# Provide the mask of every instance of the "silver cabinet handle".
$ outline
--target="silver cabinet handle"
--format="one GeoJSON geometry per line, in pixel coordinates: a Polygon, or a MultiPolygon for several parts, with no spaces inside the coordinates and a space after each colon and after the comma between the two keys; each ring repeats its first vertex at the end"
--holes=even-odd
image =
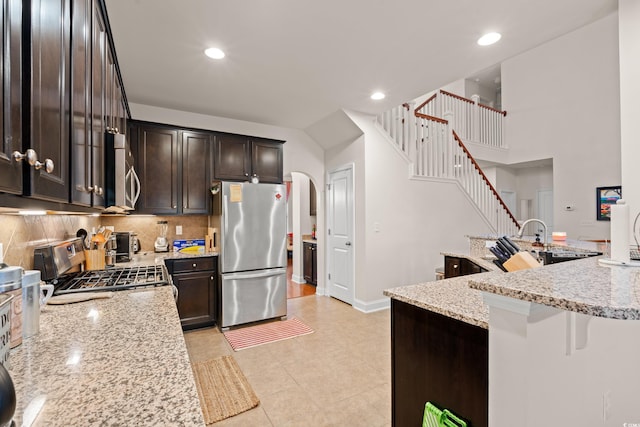
{"type": "Polygon", "coordinates": [[[23,154],[18,151],[14,151],[12,154],[13,158],[18,162],[24,160],[30,165],[33,166],[36,164],[37,160],[37,154],[34,149],[30,149],[26,150],[24,154],[23,154]]]}
{"type": "Polygon", "coordinates": [[[52,173],[54,169],[55,166],[53,161],[52,160],[47,158],[44,162],[42,162],[36,161],[34,166],[36,170],[38,170],[44,167],[44,170],[48,173],[52,173]]]}
{"type": "Polygon", "coordinates": [[[348,240],[345,244],[345,246],[351,246],[351,242],[349,241],[348,240]]]}
{"type": "Polygon", "coordinates": [[[42,168],[48,173],[52,173],[55,167],[54,163],[51,159],[47,159],[43,162],[39,162],[37,158],[37,154],[34,149],[29,149],[23,154],[18,151],[13,151],[12,156],[17,162],[24,160],[30,165],[35,167],[36,171],[42,168]]]}

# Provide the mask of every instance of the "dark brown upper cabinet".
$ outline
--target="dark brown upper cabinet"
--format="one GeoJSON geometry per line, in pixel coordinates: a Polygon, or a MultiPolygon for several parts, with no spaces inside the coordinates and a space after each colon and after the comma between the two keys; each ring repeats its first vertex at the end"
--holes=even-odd
{"type": "Polygon", "coordinates": [[[69,158],[70,136],[70,66],[71,0],[33,0],[23,2],[23,8],[28,8],[28,14],[31,18],[25,29],[25,47],[30,45],[30,51],[24,53],[29,57],[29,65],[25,71],[29,77],[23,82],[31,82],[29,96],[26,97],[29,124],[23,132],[23,155],[30,148],[38,156],[35,165],[30,167],[23,166],[24,173],[23,194],[35,198],[57,202],[69,202],[69,175],[70,171],[69,158]]]}
{"type": "Polygon", "coordinates": [[[142,190],[136,213],[164,214],[209,214],[211,205],[211,196],[209,190],[211,179],[211,152],[213,144],[213,133],[183,130],[168,126],[149,124],[133,125],[137,130],[137,138],[131,140],[136,149],[136,160],[140,174],[142,190]]]}
{"type": "Polygon", "coordinates": [[[311,180],[309,180],[309,192],[310,208],[309,215],[312,216],[316,216],[317,214],[317,203],[316,190],[315,186],[311,180]]]}
{"type": "Polygon", "coordinates": [[[135,213],[168,214],[174,214],[178,212],[178,177],[179,155],[178,130],[162,126],[142,125],[137,128],[137,144],[135,157],[141,181],[141,192],[135,213]]]}
{"type": "Polygon", "coordinates": [[[188,131],[181,132],[182,146],[182,170],[181,174],[182,182],[182,214],[206,214],[210,213],[211,205],[211,195],[209,190],[211,181],[211,156],[213,141],[213,136],[208,133],[203,133],[188,131]]]}
{"type": "Polygon", "coordinates": [[[2,141],[0,148],[0,191],[15,194],[22,194],[23,172],[22,173],[23,163],[14,160],[13,153],[22,150],[22,45],[21,35],[22,25],[22,0],[2,0],[0,4],[1,16],[5,19],[1,19],[2,55],[1,61],[3,96],[0,105],[0,126],[2,141]]]}
{"type": "Polygon", "coordinates": [[[222,180],[247,181],[256,176],[261,183],[283,183],[283,141],[279,141],[231,134],[218,134],[216,140],[216,150],[214,156],[214,163],[215,178],[222,180]]]}
{"type": "Polygon", "coordinates": [[[106,27],[98,6],[91,0],[72,0],[72,43],[71,108],[73,120],[71,126],[71,203],[92,207],[105,207],[105,167],[103,102],[105,95],[105,59],[108,46],[106,27]]]}

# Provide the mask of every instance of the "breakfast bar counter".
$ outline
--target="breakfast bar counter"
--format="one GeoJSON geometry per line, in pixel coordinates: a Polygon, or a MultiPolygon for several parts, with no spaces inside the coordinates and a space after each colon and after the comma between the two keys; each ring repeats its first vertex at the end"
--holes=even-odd
{"type": "Polygon", "coordinates": [[[22,344],[11,351],[9,359],[9,372],[16,388],[17,406],[14,418],[17,425],[28,424],[32,419],[34,426],[134,425],[139,426],[205,426],[171,286],[113,292],[112,297],[73,304],[43,307],[40,318],[40,333],[24,340],[22,344]]]}

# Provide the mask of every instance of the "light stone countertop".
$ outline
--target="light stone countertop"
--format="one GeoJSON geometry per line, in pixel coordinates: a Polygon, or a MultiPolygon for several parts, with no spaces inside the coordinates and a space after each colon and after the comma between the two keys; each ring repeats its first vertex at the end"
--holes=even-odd
{"type": "Polygon", "coordinates": [[[306,238],[301,241],[304,243],[317,244],[317,239],[306,239],[306,238]]]}
{"type": "Polygon", "coordinates": [[[151,265],[164,264],[165,259],[180,259],[204,257],[218,256],[218,252],[200,253],[184,253],[172,252],[156,253],[152,251],[145,251],[133,255],[132,260],[128,262],[119,262],[114,265],[114,267],[134,267],[151,265]]]}
{"type": "MultiPolygon", "coordinates": [[[[491,261],[482,257],[456,253],[442,252],[444,256],[460,257],[465,258],[488,270],[488,272],[422,283],[385,290],[384,295],[422,308],[484,328],[488,328],[488,307],[484,304],[481,290],[487,290],[491,287],[490,283],[499,283],[508,286],[515,275],[527,273],[530,281],[523,285],[525,289],[532,283],[536,281],[536,277],[542,272],[562,266],[564,270],[573,272],[566,275],[570,279],[575,276],[581,268],[579,264],[574,267],[575,263],[579,263],[590,260],[595,263],[592,258],[555,264],[536,269],[510,273],[504,273],[491,261]],[[481,287],[477,285],[470,287],[471,282],[476,283],[482,283],[481,287]]],[[[594,251],[601,247],[595,243],[569,240],[565,242],[554,242],[554,247],[559,247],[575,250],[594,251]]],[[[494,236],[467,236],[471,239],[487,240],[498,239],[494,236]]],[[[514,290],[501,294],[516,297],[518,292],[514,290]]],[[[526,239],[514,239],[518,243],[532,242],[526,239]]],[[[589,280],[589,273],[584,276],[589,280]]],[[[637,293],[640,295],[640,287],[637,293]]],[[[538,298],[539,302],[544,298],[538,298]]]]}
{"type": "Polygon", "coordinates": [[[205,426],[171,286],[152,288],[114,292],[112,298],[58,306],[44,305],[40,318],[40,331],[36,336],[24,339],[23,343],[11,351],[9,359],[9,371],[15,385],[17,396],[17,406],[14,421],[21,426],[26,406],[40,396],[47,398],[33,426],[205,426]]]}
{"type": "Polygon", "coordinates": [[[488,329],[489,312],[488,307],[484,304],[481,292],[469,287],[469,281],[471,277],[492,277],[496,275],[505,275],[500,270],[446,279],[389,289],[384,291],[384,295],[403,302],[477,326],[488,329]]]}
{"type": "Polygon", "coordinates": [[[615,319],[640,320],[640,267],[600,265],[598,260],[603,257],[592,257],[579,260],[549,265],[542,268],[518,271],[506,274],[481,277],[477,276],[469,276],[469,285],[474,289],[589,315],[615,319]]]}

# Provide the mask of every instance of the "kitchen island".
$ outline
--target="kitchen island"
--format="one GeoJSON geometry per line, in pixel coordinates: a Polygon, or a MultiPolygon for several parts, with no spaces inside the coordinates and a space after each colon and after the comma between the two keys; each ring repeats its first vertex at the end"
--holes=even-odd
{"type": "MultiPolygon", "coordinates": [[[[389,289],[384,293],[391,298],[392,375],[392,426],[420,425],[425,404],[428,400],[441,408],[447,408],[476,427],[488,427],[488,359],[489,355],[488,340],[489,311],[482,298],[482,293],[468,286],[469,277],[486,277],[503,274],[500,270],[389,289]]],[[[480,261],[472,257],[455,254],[475,262],[480,261]]],[[[489,269],[498,267],[490,265],[484,265],[489,269]]]]}
{"type": "Polygon", "coordinates": [[[470,287],[483,291],[483,299],[489,307],[489,420],[492,427],[556,425],[586,425],[621,426],[640,425],[640,405],[638,401],[640,338],[640,267],[601,265],[599,258],[588,258],[529,270],[484,277],[470,277],[470,287]]]}
{"type": "Polygon", "coordinates": [[[160,287],[114,292],[112,298],[65,305],[43,307],[40,319],[40,331],[36,336],[25,339],[21,345],[11,351],[9,371],[15,385],[17,396],[17,407],[14,419],[18,425],[35,416],[34,426],[89,426],[94,425],[135,426],[205,426],[195,384],[171,287],[160,287]]]}

